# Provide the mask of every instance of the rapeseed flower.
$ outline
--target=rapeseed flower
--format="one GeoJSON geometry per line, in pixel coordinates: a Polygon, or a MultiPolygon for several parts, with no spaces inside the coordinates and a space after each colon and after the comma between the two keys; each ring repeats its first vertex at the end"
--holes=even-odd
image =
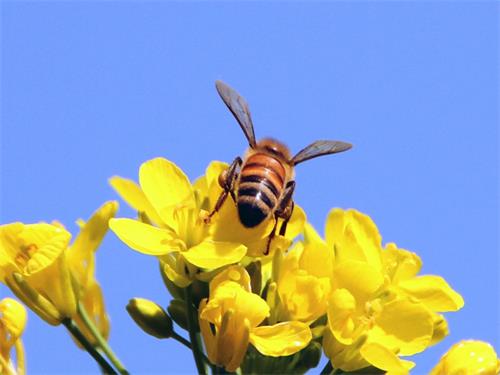
{"type": "MultiPolygon", "coordinates": [[[[115,216],[118,206],[117,201],[108,201],[96,210],[87,222],[79,220],[80,230],[76,238],[68,249],[67,256],[68,262],[74,282],[76,294],[79,301],[102,336],[107,339],[109,335],[110,327],[109,318],[106,312],[104,297],[100,286],[95,277],[95,254],[108,230],[108,223],[111,218],[115,216]]],[[[95,343],[95,338],[83,322],[79,314],[75,314],[74,319],[76,324],[89,341],[95,343]]]]}
{"type": "Polygon", "coordinates": [[[431,371],[430,375],[466,375],[470,374],[479,375],[495,375],[500,373],[500,361],[493,347],[488,343],[476,340],[464,340],[452,346],[449,350],[440,360],[436,367],[431,371]]]}
{"type": "Polygon", "coordinates": [[[23,302],[50,324],[56,325],[66,318],[72,318],[90,342],[95,340],[77,312],[77,304],[81,304],[103,336],[107,337],[109,333],[109,320],[106,314],[101,288],[95,278],[95,253],[108,229],[108,221],[115,213],[118,207],[117,202],[111,201],[101,206],[87,222],[80,221],[80,232],[70,246],[71,235],[60,222],[31,224],[16,223],[0,226],[0,275],[2,282],[6,283],[23,302]]]}
{"type": "Polygon", "coordinates": [[[291,355],[299,351],[308,345],[312,337],[309,327],[304,323],[296,321],[282,322],[271,326],[261,325],[270,313],[270,309],[265,300],[251,292],[250,278],[245,269],[240,266],[230,266],[213,278],[210,284],[210,291],[209,298],[201,301],[199,308],[199,323],[209,360],[216,365],[225,367],[227,371],[235,371],[240,365],[250,343],[260,352],[267,356],[275,357],[291,355]]]}
{"type": "MultiPolygon", "coordinates": [[[[214,162],[209,165],[205,175],[191,184],[184,172],[173,163],[163,158],[157,158],[142,163],[139,173],[139,186],[133,181],[116,176],[110,179],[110,183],[126,202],[140,213],[140,220],[122,218],[110,220],[110,227],[120,239],[133,249],[142,253],[157,256],[167,277],[178,286],[186,287],[196,278],[204,279],[205,271],[213,270],[241,261],[245,255],[253,256],[262,255],[272,224],[269,220],[252,229],[243,228],[237,217],[237,213],[229,199],[217,214],[212,217],[209,225],[208,216],[222,190],[217,181],[220,173],[229,166],[223,163],[214,162]]],[[[290,237],[297,234],[303,212],[297,208],[296,219],[290,221],[290,237]]]]}
{"type": "Polygon", "coordinates": [[[420,352],[435,342],[439,335],[443,336],[442,319],[436,312],[455,311],[463,306],[463,298],[449,286],[444,279],[433,275],[416,276],[421,267],[421,261],[416,254],[398,248],[393,244],[382,247],[380,235],[376,226],[369,217],[354,210],[333,209],[329,214],[325,228],[327,246],[334,251],[335,259],[331,283],[331,292],[328,303],[328,329],[325,333],[323,344],[325,352],[335,367],[348,371],[352,371],[371,365],[392,373],[405,373],[415,364],[402,360],[398,356],[412,355],[420,352]],[[439,327],[439,333],[434,334],[434,326],[439,327]]]}
{"type": "Polygon", "coordinates": [[[8,375],[23,375],[25,372],[25,354],[21,336],[25,328],[27,319],[27,314],[24,306],[17,301],[11,298],[5,298],[0,301],[0,373],[8,375]],[[15,351],[16,364],[14,363],[11,354],[13,347],[15,351]]]}
{"type": "Polygon", "coordinates": [[[319,236],[310,224],[306,224],[304,231],[304,240],[296,243],[290,251],[282,256],[274,257],[274,273],[273,277],[276,283],[278,296],[275,316],[281,320],[298,320],[309,324],[325,314],[327,310],[328,297],[331,291],[331,278],[333,271],[334,253],[328,250],[327,245],[319,236]]]}
{"type": "Polygon", "coordinates": [[[67,258],[67,248],[72,235],[61,227],[45,223],[31,224],[25,224],[18,222],[0,226],[0,281],[8,285],[17,296],[29,307],[47,322],[54,325],[59,324],[63,318],[72,316],[76,313],[77,302],[67,258]]]}

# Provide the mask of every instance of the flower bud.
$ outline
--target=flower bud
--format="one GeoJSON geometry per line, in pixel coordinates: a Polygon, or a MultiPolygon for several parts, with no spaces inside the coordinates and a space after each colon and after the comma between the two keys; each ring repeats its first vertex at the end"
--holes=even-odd
{"type": "Polygon", "coordinates": [[[157,304],[149,300],[141,298],[132,298],[126,308],[129,314],[136,323],[142,330],[151,335],[158,338],[167,338],[171,337],[173,330],[173,324],[171,319],[163,309],[157,304]]]}
{"type": "Polygon", "coordinates": [[[494,349],[491,345],[485,342],[474,340],[464,340],[452,346],[448,352],[443,356],[436,367],[432,370],[431,375],[450,375],[473,374],[496,375],[500,369],[500,362],[494,349]]]}
{"type": "MultiPolygon", "coordinates": [[[[177,299],[172,299],[167,309],[168,313],[175,323],[179,325],[182,329],[188,330],[188,314],[186,304],[185,302],[177,299]]],[[[197,324],[197,318],[196,321],[197,324]]]]}
{"type": "Polygon", "coordinates": [[[311,341],[309,345],[300,352],[300,358],[299,365],[304,372],[308,370],[317,366],[321,358],[322,353],[322,349],[321,344],[315,341],[311,341]]]}

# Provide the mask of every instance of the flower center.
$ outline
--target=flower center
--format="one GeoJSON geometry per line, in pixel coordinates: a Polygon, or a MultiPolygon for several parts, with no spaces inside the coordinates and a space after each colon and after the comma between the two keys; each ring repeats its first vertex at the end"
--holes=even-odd
{"type": "Polygon", "coordinates": [[[21,246],[19,251],[16,256],[15,259],[16,264],[21,268],[26,266],[28,262],[32,257],[34,253],[38,250],[38,246],[35,244],[30,244],[28,245],[23,245],[21,246]]]}

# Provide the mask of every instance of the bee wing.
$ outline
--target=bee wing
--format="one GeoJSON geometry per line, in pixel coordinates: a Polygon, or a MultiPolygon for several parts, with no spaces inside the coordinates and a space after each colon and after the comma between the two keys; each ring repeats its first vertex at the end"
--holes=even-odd
{"type": "Polygon", "coordinates": [[[348,150],[353,146],[349,143],[338,141],[329,141],[321,140],[312,143],[300,151],[291,159],[291,163],[295,165],[307,160],[320,156],[330,154],[341,152],[348,150]]]}
{"type": "Polygon", "coordinates": [[[222,81],[218,80],[216,82],[216,88],[220,96],[226,105],[238,122],[248,140],[251,147],[255,147],[256,143],[253,125],[250,113],[249,107],[245,99],[239,95],[236,91],[222,81]]]}

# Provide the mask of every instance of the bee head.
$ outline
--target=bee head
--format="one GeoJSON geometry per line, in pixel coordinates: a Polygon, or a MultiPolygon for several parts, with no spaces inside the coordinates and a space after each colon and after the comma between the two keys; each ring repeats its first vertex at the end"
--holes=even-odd
{"type": "Polygon", "coordinates": [[[256,149],[278,157],[286,161],[290,160],[291,156],[288,147],[281,142],[277,140],[270,138],[264,138],[259,141],[256,146],[256,149]]]}

